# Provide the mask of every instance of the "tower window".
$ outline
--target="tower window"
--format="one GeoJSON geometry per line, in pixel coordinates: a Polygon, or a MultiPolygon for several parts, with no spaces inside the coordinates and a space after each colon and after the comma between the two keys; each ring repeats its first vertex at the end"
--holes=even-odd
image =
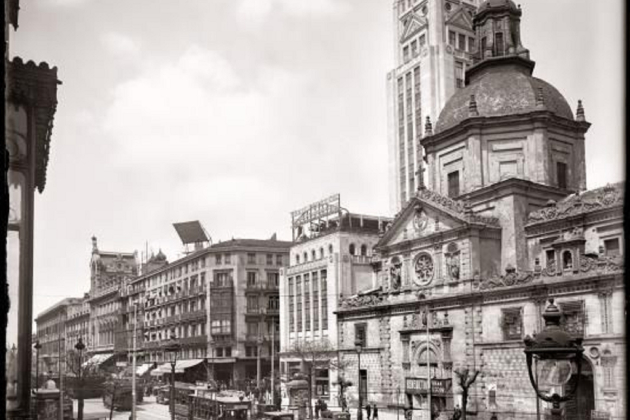
{"type": "Polygon", "coordinates": [[[486,37],[482,37],[481,42],[481,53],[480,55],[482,59],[485,55],[485,52],[487,44],[487,39],[486,37]]]}
{"type": "Polygon", "coordinates": [[[456,45],[456,33],[453,31],[449,31],[449,45],[453,46],[454,48],[456,45]]]}
{"type": "Polygon", "coordinates": [[[452,198],[456,197],[460,195],[459,176],[459,171],[456,171],[452,172],[447,175],[448,179],[447,178],[448,184],[448,196],[452,198]]]}
{"type": "Polygon", "coordinates": [[[455,73],[456,85],[459,89],[464,87],[464,67],[463,62],[459,61],[456,61],[455,66],[455,73]]]}
{"type": "Polygon", "coordinates": [[[351,255],[355,255],[355,246],[354,244],[350,244],[349,249],[350,256],[351,255]]]}
{"type": "Polygon", "coordinates": [[[566,189],[567,187],[567,167],[566,163],[562,162],[557,162],[556,165],[557,179],[557,183],[559,188],[566,189]]]}
{"type": "Polygon", "coordinates": [[[495,35],[495,55],[498,56],[503,56],[504,54],[504,44],[503,33],[498,31],[495,35]]]}
{"type": "Polygon", "coordinates": [[[562,253],[563,268],[566,269],[573,269],[572,254],[570,251],[566,251],[562,253]]]}
{"type": "Polygon", "coordinates": [[[472,53],[475,49],[475,38],[471,37],[469,37],[468,42],[468,51],[472,53]]]}
{"type": "Polygon", "coordinates": [[[464,51],[466,51],[466,36],[462,34],[459,34],[458,37],[458,46],[459,50],[464,51]]]}

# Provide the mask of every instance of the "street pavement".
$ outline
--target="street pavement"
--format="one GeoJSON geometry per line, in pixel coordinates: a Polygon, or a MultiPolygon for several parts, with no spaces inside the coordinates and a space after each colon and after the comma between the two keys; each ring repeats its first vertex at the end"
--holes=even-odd
{"type": "MultiPolygon", "coordinates": [[[[137,415],[137,420],[170,420],[168,405],[158,404],[154,395],[150,397],[145,397],[143,402],[136,405],[137,415]]],[[[105,419],[109,420],[110,410],[104,406],[101,398],[87,399],[84,402],[84,420],[98,420],[105,419]]],[[[129,420],[132,411],[119,411],[113,410],[112,420],[129,420]]],[[[74,419],[77,419],[78,401],[74,399],[74,419]]]]}

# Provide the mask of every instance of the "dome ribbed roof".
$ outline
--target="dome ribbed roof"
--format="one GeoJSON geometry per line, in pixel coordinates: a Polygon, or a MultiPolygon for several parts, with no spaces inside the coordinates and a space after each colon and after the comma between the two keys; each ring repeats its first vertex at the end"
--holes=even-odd
{"type": "Polygon", "coordinates": [[[477,12],[479,13],[488,9],[498,8],[502,7],[506,7],[517,12],[518,8],[513,1],[509,0],[487,0],[481,4],[477,12]]]}
{"type": "Polygon", "coordinates": [[[537,105],[537,97],[541,88],[544,110],[549,111],[561,117],[573,120],[573,114],[569,105],[561,93],[553,86],[543,80],[533,77],[526,71],[518,65],[497,63],[475,75],[468,85],[460,89],[448,100],[439,117],[434,132],[440,132],[452,127],[469,118],[469,106],[471,95],[474,95],[479,117],[491,117],[522,114],[541,110],[537,105]]]}

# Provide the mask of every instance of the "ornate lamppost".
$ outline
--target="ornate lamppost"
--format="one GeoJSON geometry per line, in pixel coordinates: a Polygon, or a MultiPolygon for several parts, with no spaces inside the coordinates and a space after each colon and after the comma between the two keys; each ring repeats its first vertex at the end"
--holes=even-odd
{"type": "Polygon", "coordinates": [[[82,353],[86,346],[84,344],[80,336],[78,341],[74,347],[78,352],[79,355],[78,360],[78,376],[79,382],[78,393],[77,398],[78,396],[78,420],[83,420],[83,406],[84,402],[83,397],[83,391],[82,368],[82,353]]]}
{"type": "Polygon", "coordinates": [[[171,342],[163,347],[163,350],[171,365],[171,377],[170,400],[171,420],[175,420],[174,402],[175,398],[175,387],[174,383],[175,375],[175,370],[178,354],[180,352],[181,348],[180,344],[177,341],[175,335],[171,335],[170,340],[171,342]]]}
{"type": "Polygon", "coordinates": [[[559,403],[569,401],[576,392],[581,373],[583,348],[581,338],[574,338],[560,327],[560,321],[562,317],[562,313],[554,303],[554,299],[550,299],[549,304],[542,316],[545,321],[545,328],[533,338],[527,336],[524,341],[528,372],[531,383],[537,395],[541,400],[552,403],[551,416],[552,420],[562,420],[562,410],[559,403]],[[559,395],[555,388],[562,387],[570,381],[573,372],[577,372],[577,377],[573,387],[566,389],[563,395],[559,395]],[[553,388],[548,394],[541,390],[541,386],[553,388]],[[532,370],[532,360],[536,360],[535,374],[532,370]]]}
{"type": "Polygon", "coordinates": [[[34,345],[34,349],[36,350],[36,373],[35,386],[35,390],[39,389],[39,352],[42,347],[42,346],[39,341],[40,340],[37,340],[34,345]]]}
{"type": "Polygon", "coordinates": [[[358,388],[358,401],[357,416],[357,420],[362,420],[362,404],[363,406],[362,398],[361,379],[360,375],[361,369],[361,357],[362,347],[363,343],[359,340],[355,340],[355,346],[358,358],[358,378],[357,376],[358,382],[357,384],[358,388]]]}

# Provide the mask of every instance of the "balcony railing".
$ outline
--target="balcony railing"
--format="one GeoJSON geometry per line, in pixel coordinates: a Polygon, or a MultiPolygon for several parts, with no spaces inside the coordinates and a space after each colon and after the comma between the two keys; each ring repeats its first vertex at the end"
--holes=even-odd
{"type": "Polygon", "coordinates": [[[180,338],[179,340],[180,344],[186,345],[187,344],[205,344],[209,341],[206,335],[200,335],[202,336],[197,336],[180,338]]]}
{"type": "Polygon", "coordinates": [[[197,319],[205,317],[206,313],[205,310],[195,310],[197,311],[188,312],[180,314],[181,318],[181,321],[185,321],[193,319],[197,319]]]}
{"type": "Polygon", "coordinates": [[[264,282],[260,281],[262,282],[257,282],[253,284],[246,284],[246,291],[255,291],[274,290],[278,290],[278,286],[275,285],[271,282],[264,282]]]}

